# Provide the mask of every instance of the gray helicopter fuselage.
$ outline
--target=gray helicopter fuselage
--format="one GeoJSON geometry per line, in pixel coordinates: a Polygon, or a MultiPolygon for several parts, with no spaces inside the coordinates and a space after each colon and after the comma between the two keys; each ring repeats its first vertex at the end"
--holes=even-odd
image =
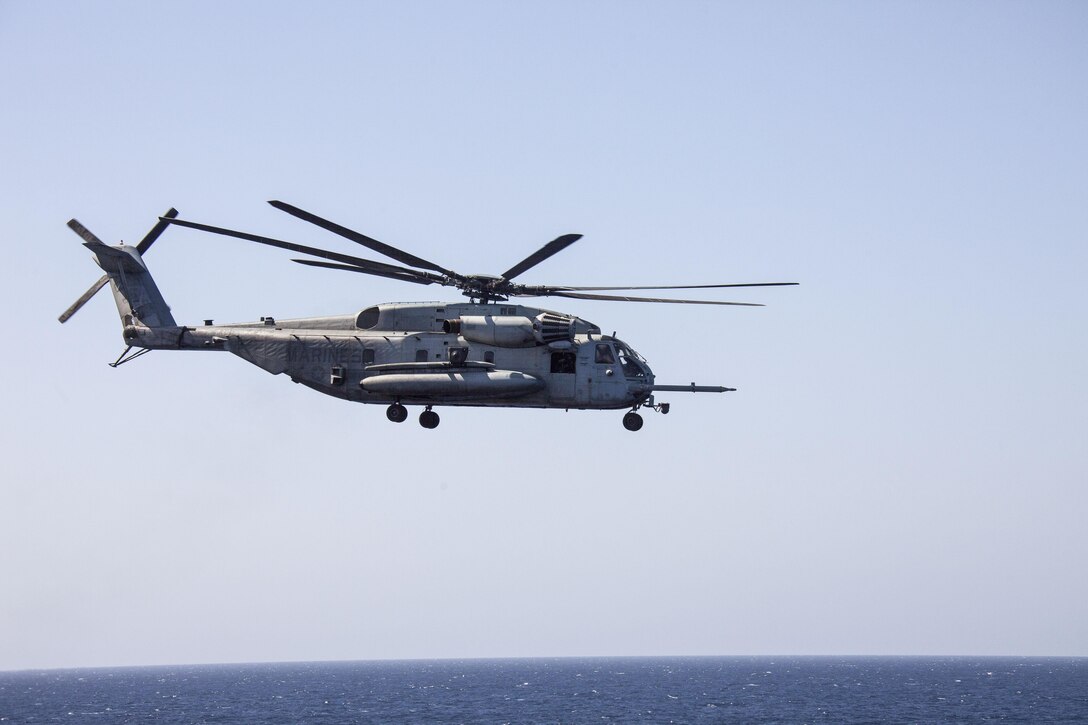
{"type": "Polygon", "coordinates": [[[641,407],[668,414],[671,404],[654,400],[654,392],[723,393],[734,389],[721,386],[657,385],[646,361],[622,342],[582,318],[506,302],[513,298],[557,296],[567,298],[652,303],[759,306],[752,303],[599,294],[603,291],[776,286],[794,283],[610,286],[523,285],[514,279],[582,238],[580,234],[562,234],[498,276],[461,274],[275,199],[272,206],[347,238],[400,263],[391,264],[243,232],[178,219],[176,209],[170,208],[136,246],[107,245],[74,218],[67,225],[82,238],[105,274],[57,318],[64,323],[108,283],[113,293],[127,348],[111,366],[115,368],[151,350],[220,350],[233,354],[273,374],[282,374],[321,393],[354,402],[387,404],[386,417],[395,424],[406,421],[408,404],[424,406],[418,422],[430,430],[440,425],[434,405],[578,409],[630,409],[621,420],[628,431],[642,429],[641,407]],[[186,326],[178,325],[143,260],[143,255],[171,223],[309,255],[292,261],[314,267],[342,270],[426,285],[456,286],[471,301],[456,303],[394,303],[371,306],[355,314],[281,320],[266,316],[256,323],[186,326]]]}
{"type": "Polygon", "coordinates": [[[267,317],[256,323],[151,328],[138,324],[125,326],[124,337],[131,346],[155,349],[226,350],[273,374],[285,374],[296,382],[334,397],[362,403],[594,409],[627,409],[645,402],[653,392],[654,375],[644,360],[621,340],[602,334],[599,327],[585,320],[546,310],[503,302],[432,303],[383,304],[369,307],[356,314],[280,320],[267,317]]]}

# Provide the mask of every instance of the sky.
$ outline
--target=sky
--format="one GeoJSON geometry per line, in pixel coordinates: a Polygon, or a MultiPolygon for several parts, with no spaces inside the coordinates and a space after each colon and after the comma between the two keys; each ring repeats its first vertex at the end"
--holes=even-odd
{"type": "MultiPolygon", "coordinates": [[[[693,3],[35,2],[0,0],[0,229],[8,252],[0,446],[7,471],[0,486],[0,669],[360,659],[640,655],[1088,655],[1088,526],[1088,341],[1088,6],[1078,2],[693,3]],[[799,281],[799,287],[736,290],[709,298],[766,303],[766,308],[673,306],[542,299],[541,306],[576,314],[625,339],[648,359],[659,382],[735,386],[728,395],[669,394],[670,415],[649,414],[640,433],[623,430],[620,413],[447,408],[437,430],[386,422],[383,409],[324,397],[226,354],[153,353],[115,370],[106,366],[124,350],[113,300],[103,292],[64,326],[55,318],[101,274],[65,223],[74,216],[105,241],[135,243],[171,205],[187,218],[357,254],[351,244],[267,206],[279,198],[459,271],[497,274],[560,233],[586,237],[520,278],[528,284],[611,285],[799,281]]],[[[172,227],[146,258],[179,323],[349,313],[382,301],[456,300],[456,292],[291,265],[290,253],[172,227]]]]}

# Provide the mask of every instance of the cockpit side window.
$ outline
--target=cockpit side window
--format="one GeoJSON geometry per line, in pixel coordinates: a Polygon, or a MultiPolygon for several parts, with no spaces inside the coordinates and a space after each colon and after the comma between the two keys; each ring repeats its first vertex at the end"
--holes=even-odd
{"type": "Polygon", "coordinates": [[[600,343],[596,345],[595,360],[596,364],[615,364],[615,357],[611,346],[606,343],[600,343]]]}

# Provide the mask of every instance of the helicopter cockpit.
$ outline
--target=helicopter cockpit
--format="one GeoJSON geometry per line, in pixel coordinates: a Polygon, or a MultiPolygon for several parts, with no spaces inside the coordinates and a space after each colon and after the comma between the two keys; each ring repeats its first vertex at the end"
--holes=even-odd
{"type": "Polygon", "coordinates": [[[623,373],[624,377],[630,380],[642,380],[652,375],[644,358],[624,343],[613,338],[611,344],[602,342],[597,345],[595,353],[595,362],[599,364],[614,364],[618,361],[623,373]]]}

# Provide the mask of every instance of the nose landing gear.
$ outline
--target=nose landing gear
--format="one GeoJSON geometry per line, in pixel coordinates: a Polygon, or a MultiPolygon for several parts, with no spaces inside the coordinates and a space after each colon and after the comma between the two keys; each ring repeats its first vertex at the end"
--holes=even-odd
{"type": "Polygon", "coordinates": [[[648,407],[657,412],[664,414],[668,414],[670,410],[670,403],[664,403],[656,404],[652,395],[643,402],[635,405],[633,409],[623,416],[622,420],[624,428],[632,432],[640,430],[643,425],[643,418],[637,411],[643,407],[648,407]]]}

